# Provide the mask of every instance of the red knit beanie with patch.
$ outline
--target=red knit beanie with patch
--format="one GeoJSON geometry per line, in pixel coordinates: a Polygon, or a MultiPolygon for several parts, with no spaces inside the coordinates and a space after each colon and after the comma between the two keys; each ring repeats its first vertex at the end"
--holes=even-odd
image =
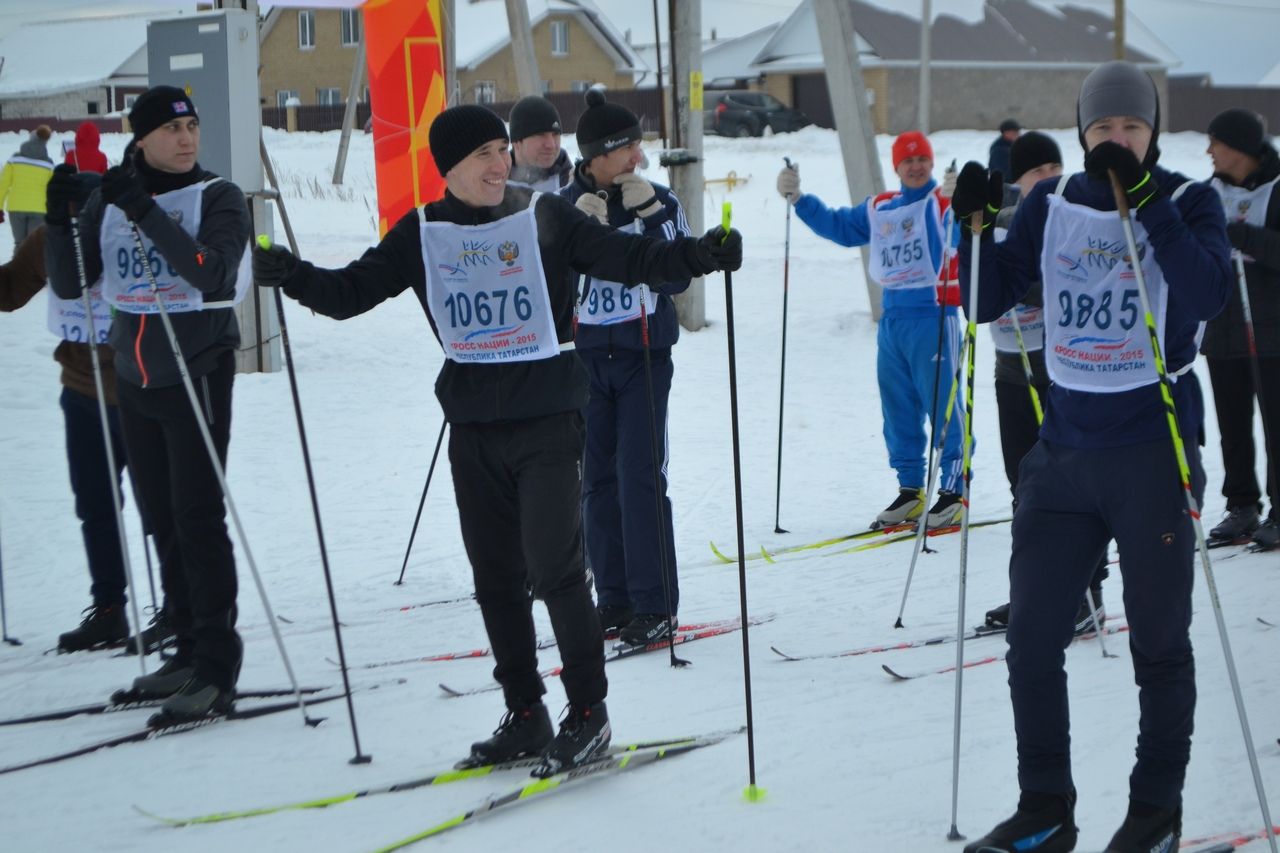
{"type": "Polygon", "coordinates": [[[893,165],[895,170],[902,160],[912,157],[925,156],[932,161],[934,157],[933,150],[928,139],[923,133],[914,130],[902,133],[895,140],[892,147],[892,155],[893,165]]]}

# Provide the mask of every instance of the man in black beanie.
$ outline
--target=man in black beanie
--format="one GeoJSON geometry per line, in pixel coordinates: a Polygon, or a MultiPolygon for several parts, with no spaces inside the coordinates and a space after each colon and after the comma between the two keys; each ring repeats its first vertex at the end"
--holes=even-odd
{"type": "Polygon", "coordinates": [[[519,100],[512,108],[509,119],[509,128],[512,145],[512,165],[509,184],[553,193],[569,183],[572,178],[573,164],[568,154],[561,146],[562,131],[560,117],[554,105],[548,99],[535,95],[529,95],[519,100]]]}
{"type": "MultiPolygon", "coordinates": [[[[586,275],[581,288],[577,348],[591,378],[584,467],[583,508],[587,554],[594,573],[601,623],[606,637],[617,637],[627,644],[644,646],[668,637],[675,629],[679,598],[672,517],[666,468],[654,470],[654,457],[666,461],[668,400],[673,376],[672,348],[680,334],[672,296],[688,289],[689,278],[626,287],[616,282],[586,275]]],[[[587,91],[587,106],[578,123],[577,141],[583,159],[577,164],[573,184],[562,192],[566,198],[614,229],[665,239],[689,234],[683,209],[673,191],[635,173],[642,159],[639,120],[628,108],[607,101],[601,88],[587,91]]]]}
{"type": "Polygon", "coordinates": [[[1242,260],[1261,387],[1256,387],[1246,324],[1245,304],[1239,287],[1235,288],[1224,312],[1207,325],[1201,347],[1208,364],[1221,437],[1224,471],[1222,493],[1227,500],[1227,517],[1209,532],[1212,539],[1229,542],[1251,536],[1258,547],[1270,549],[1280,546],[1279,486],[1274,478],[1280,459],[1280,220],[1280,194],[1274,191],[1280,176],[1280,157],[1267,136],[1264,120],[1252,111],[1235,108],[1223,111],[1208,124],[1209,149],[1214,172],[1211,184],[1221,197],[1225,209],[1228,239],[1242,260]],[[1262,497],[1255,472],[1254,397],[1262,414],[1271,508],[1268,516],[1259,524],[1262,497]]]}
{"type": "Polygon", "coordinates": [[[134,135],[123,164],[106,170],[99,189],[86,197],[70,165],[58,165],[48,187],[46,261],[53,290],[62,298],[79,298],[82,285],[103,277],[103,295],[115,310],[109,341],[113,348],[119,410],[131,475],[154,531],[166,600],[166,616],[177,637],[175,654],[157,671],[135,679],[131,690],[117,692],[118,699],[167,698],[151,723],[160,726],[229,711],[242,660],[242,643],[235,629],[237,580],[222,491],[195,418],[205,419],[220,463],[225,466],[230,434],[235,350],[241,340],[233,308],[250,283],[246,250],[252,230],[243,193],[232,183],[198,166],[200,127],[194,104],[182,89],[159,85],[140,95],[129,115],[134,135]],[[152,279],[160,287],[187,373],[204,403],[205,411],[193,411],[151,288],[152,279]],[[77,210],[85,267],[83,280],[78,271],[69,220],[77,210]]]}
{"type": "Polygon", "coordinates": [[[607,711],[602,632],[590,596],[582,555],[581,472],[588,379],[573,343],[578,272],[627,283],[679,280],[741,265],[741,236],[717,227],[700,239],[659,240],[609,230],[559,196],[508,186],[508,139],[503,120],[482,106],[465,104],[440,112],[429,129],[430,151],[447,188],[444,198],[407,213],[379,243],[343,269],[320,269],[280,248],[254,250],[254,274],[259,286],[282,286],[286,295],[323,314],[345,320],[412,288],[446,357],[434,387],[450,428],[449,455],[462,533],[507,710],[492,738],[475,743],[461,766],[477,766],[540,754],[534,775],[546,777],[589,761],[607,747],[611,734],[607,711]],[[568,700],[568,710],[554,738],[538,669],[531,599],[545,602],[563,664],[561,678],[568,700]]]}

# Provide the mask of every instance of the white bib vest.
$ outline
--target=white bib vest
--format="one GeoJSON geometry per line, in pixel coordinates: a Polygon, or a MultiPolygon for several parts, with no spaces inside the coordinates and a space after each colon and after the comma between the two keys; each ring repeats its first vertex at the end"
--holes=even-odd
{"type": "Polygon", "coordinates": [[[940,221],[937,199],[932,192],[924,198],[909,205],[886,209],[872,205],[867,206],[871,235],[870,246],[870,276],[886,289],[904,289],[937,286],[939,270],[928,251],[927,216],[940,221]]]}
{"type": "MultiPolygon", "coordinates": [[[[1042,351],[1044,343],[1044,321],[1042,308],[1019,303],[995,321],[988,325],[996,350],[1002,353],[1019,353],[1019,349],[1017,337],[1020,330],[1026,352],[1042,351]],[[1016,327],[1014,321],[1015,315],[1017,322],[1016,327]]],[[[1007,229],[1000,227],[994,227],[994,238],[996,242],[1003,242],[1007,235],[1007,229]]]]}
{"type": "MultiPolygon", "coordinates": [[[[1051,380],[1069,389],[1098,393],[1116,393],[1156,383],[1158,378],[1149,335],[1144,323],[1138,285],[1118,212],[1102,211],[1066,201],[1060,194],[1048,195],[1048,208],[1040,266],[1044,292],[1046,364],[1051,380]]],[[[1168,289],[1141,223],[1134,219],[1131,224],[1160,342],[1163,349],[1168,289]]]]}
{"type": "MultiPolygon", "coordinates": [[[[1264,228],[1271,195],[1280,177],[1259,186],[1252,190],[1227,184],[1215,177],[1209,183],[1218,193],[1224,206],[1224,212],[1227,223],[1242,223],[1264,228]]],[[[1254,259],[1247,255],[1243,255],[1245,262],[1252,263],[1254,259]]]]}
{"type": "Polygon", "coordinates": [[[536,192],[555,193],[559,191],[561,187],[560,180],[560,175],[553,173],[541,179],[531,182],[516,180],[508,180],[508,184],[512,186],[531,189],[536,192]]]}
{"type": "MultiPolygon", "coordinates": [[[[633,321],[641,316],[640,299],[644,300],[645,313],[651,317],[657,309],[657,296],[644,284],[631,286],[587,276],[578,314],[579,323],[589,325],[609,325],[633,321]]],[[[642,226],[638,219],[618,230],[633,234],[641,234],[642,226]]]]}
{"type": "MultiPolygon", "coordinates": [[[[90,330],[82,299],[63,299],[48,290],[47,325],[50,332],[62,339],[74,343],[90,343],[90,330]]],[[[90,299],[93,322],[93,329],[97,344],[106,344],[112,322],[111,307],[102,299],[100,282],[90,289],[90,299]]]]}
{"type": "Polygon", "coordinates": [[[534,211],[541,194],[535,192],[527,209],[490,223],[472,226],[425,221],[419,208],[420,234],[425,269],[427,302],[446,358],[459,363],[496,363],[539,360],[554,357],[563,349],[557,338],[553,312],[541,259],[534,211]]]}
{"type": "MultiPolygon", "coordinates": [[[[132,225],[121,210],[113,205],[105,205],[100,233],[103,268],[102,292],[104,299],[116,309],[135,314],[151,314],[159,311],[148,273],[155,278],[158,291],[168,312],[186,312],[233,307],[243,299],[252,281],[251,258],[247,243],[238,268],[234,299],[207,303],[199,289],[182,278],[141,230],[137,232],[143,245],[142,251],[138,248],[132,225]]],[[[154,201],[188,234],[194,238],[199,230],[204,189],[222,178],[215,178],[153,197],[154,201]]]]}

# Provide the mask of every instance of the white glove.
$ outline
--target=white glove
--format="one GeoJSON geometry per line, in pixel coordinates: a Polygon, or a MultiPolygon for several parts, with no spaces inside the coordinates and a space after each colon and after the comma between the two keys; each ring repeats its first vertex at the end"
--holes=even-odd
{"type": "Polygon", "coordinates": [[[777,180],[777,191],[791,204],[795,204],[801,196],[798,166],[789,166],[783,168],[779,173],[777,180]]]}
{"type": "Polygon", "coordinates": [[[950,166],[944,173],[943,180],[939,189],[939,195],[943,198],[950,199],[954,193],[956,186],[958,175],[958,171],[950,166]]]}
{"type": "Polygon", "coordinates": [[[608,214],[606,200],[592,193],[588,192],[580,196],[575,203],[577,208],[596,219],[602,224],[608,225],[608,214]]]}
{"type": "Polygon", "coordinates": [[[641,176],[633,173],[622,173],[614,178],[613,184],[621,188],[623,205],[626,210],[633,213],[642,218],[654,215],[661,210],[661,204],[657,199],[653,185],[641,176]]]}

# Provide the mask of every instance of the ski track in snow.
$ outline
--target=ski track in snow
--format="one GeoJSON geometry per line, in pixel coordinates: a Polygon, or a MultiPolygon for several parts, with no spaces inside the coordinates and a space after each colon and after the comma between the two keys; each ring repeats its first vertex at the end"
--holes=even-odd
{"type": "MultiPolygon", "coordinates": [[[[892,684],[878,668],[884,661],[913,672],[954,663],[954,644],[857,658],[784,663],[768,649],[839,650],[955,631],[959,536],[936,539],[919,562],[901,631],[892,630],[912,543],[849,554],[749,566],[750,609],[778,618],[750,629],[757,781],[769,794],[756,805],[742,801],[749,770],[742,738],[514,810],[419,845],[457,850],[585,850],[601,837],[618,853],[674,843],[692,849],[949,851],[954,675],[892,684]]],[[[351,673],[357,685],[403,676],[407,683],[355,695],[361,741],[374,763],[351,767],[352,745],[342,702],[323,706],[329,721],[312,730],[288,713],[128,746],[0,778],[0,821],[7,850],[202,850],[365,851],[430,826],[524,781],[516,774],[177,832],[135,814],[130,805],[177,817],[260,806],[381,785],[447,767],[497,723],[503,708],[495,695],[443,700],[436,682],[482,683],[493,664],[478,659],[351,673]]],[[[883,445],[874,370],[875,338],[857,256],[792,223],[782,514],[786,537],[773,534],[784,207],[773,186],[784,155],[799,163],[804,186],[831,204],[848,203],[835,133],[811,129],[761,140],[706,140],[706,177],[734,172],[750,180],[727,196],[746,241],[746,265],[735,277],[746,549],[814,540],[861,528],[896,494],[883,445]]],[[[400,612],[387,608],[470,593],[470,573],[457,528],[448,464],[438,465],[403,587],[394,587],[441,417],[431,386],[442,358],[415,300],[406,295],[342,324],[285,303],[349,663],[360,663],[488,645],[472,602],[400,612]]],[[[95,701],[139,674],[136,659],[97,654],[43,655],[89,602],[87,572],[66,471],[54,349],[41,298],[0,321],[0,524],[9,633],[26,644],[0,647],[0,718],[95,701]]],[[[280,626],[302,685],[339,684],[327,605],[286,375],[238,376],[229,468],[230,485],[274,608],[293,622],[280,626]]],[[[671,403],[671,480],[685,622],[729,618],[738,614],[737,566],[710,565],[707,540],[736,551],[723,292],[719,276],[707,279],[707,329],[681,336],[671,403]]],[[[1108,644],[1119,660],[1102,660],[1095,642],[1068,649],[1081,848],[1102,847],[1124,815],[1138,711],[1127,644],[1117,635],[1108,644]]],[[[609,707],[617,742],[717,731],[744,723],[740,634],[681,648],[693,667],[674,671],[658,653],[611,664],[609,707]]],[[[1200,697],[1183,821],[1187,838],[1262,826],[1209,599],[1197,567],[1195,640],[1200,697]]],[[[344,189],[329,184],[338,135],[266,132],[304,257],[332,267],[357,257],[375,238],[371,140],[354,136],[344,189]]],[[[1243,554],[1221,564],[1216,577],[1273,811],[1280,810],[1280,707],[1275,634],[1257,622],[1280,597],[1276,554],[1243,554]]],[[[1012,812],[1017,796],[1012,725],[1003,664],[965,672],[958,826],[972,839],[1012,812]]],[[[978,340],[974,517],[1006,515],[1010,498],[1000,462],[990,340],[984,329],[978,340]]],[[[11,764],[128,731],[146,719],[140,711],[0,729],[0,764],[11,764]]],[[[1006,598],[1009,526],[975,530],[970,541],[966,626],[1006,598]]],[[[237,540],[246,654],[242,686],[270,688],[288,683],[237,540]]],[[[1198,178],[1210,173],[1203,134],[1162,134],[1163,163],[1198,178]]],[[[937,163],[984,159],[994,131],[950,131],[933,135],[937,163]]],[[[1209,415],[1207,527],[1223,509],[1217,429],[1209,415]]],[[[146,597],[140,530],[129,498],[130,556],[146,597]]],[[[1083,159],[1073,129],[1052,132],[1074,171],[1083,159]]],[[[1105,601],[1119,613],[1122,585],[1117,572],[1105,585],[1105,601]]],[[[967,647],[966,659],[1003,652],[1002,640],[967,647]]],[[[126,137],[108,133],[103,150],[117,161],[126,137]]],[[[546,701],[558,715],[564,691],[552,680],[546,701]]],[[[25,135],[0,133],[0,150],[14,150],[25,135]]],[[[12,255],[11,231],[0,227],[0,258],[12,255]]],[[[709,223],[726,194],[707,193],[709,223]]],[[[876,139],[887,176],[890,138],[876,139]]],[[[544,609],[534,608],[540,635],[550,635],[544,609]]]]}

